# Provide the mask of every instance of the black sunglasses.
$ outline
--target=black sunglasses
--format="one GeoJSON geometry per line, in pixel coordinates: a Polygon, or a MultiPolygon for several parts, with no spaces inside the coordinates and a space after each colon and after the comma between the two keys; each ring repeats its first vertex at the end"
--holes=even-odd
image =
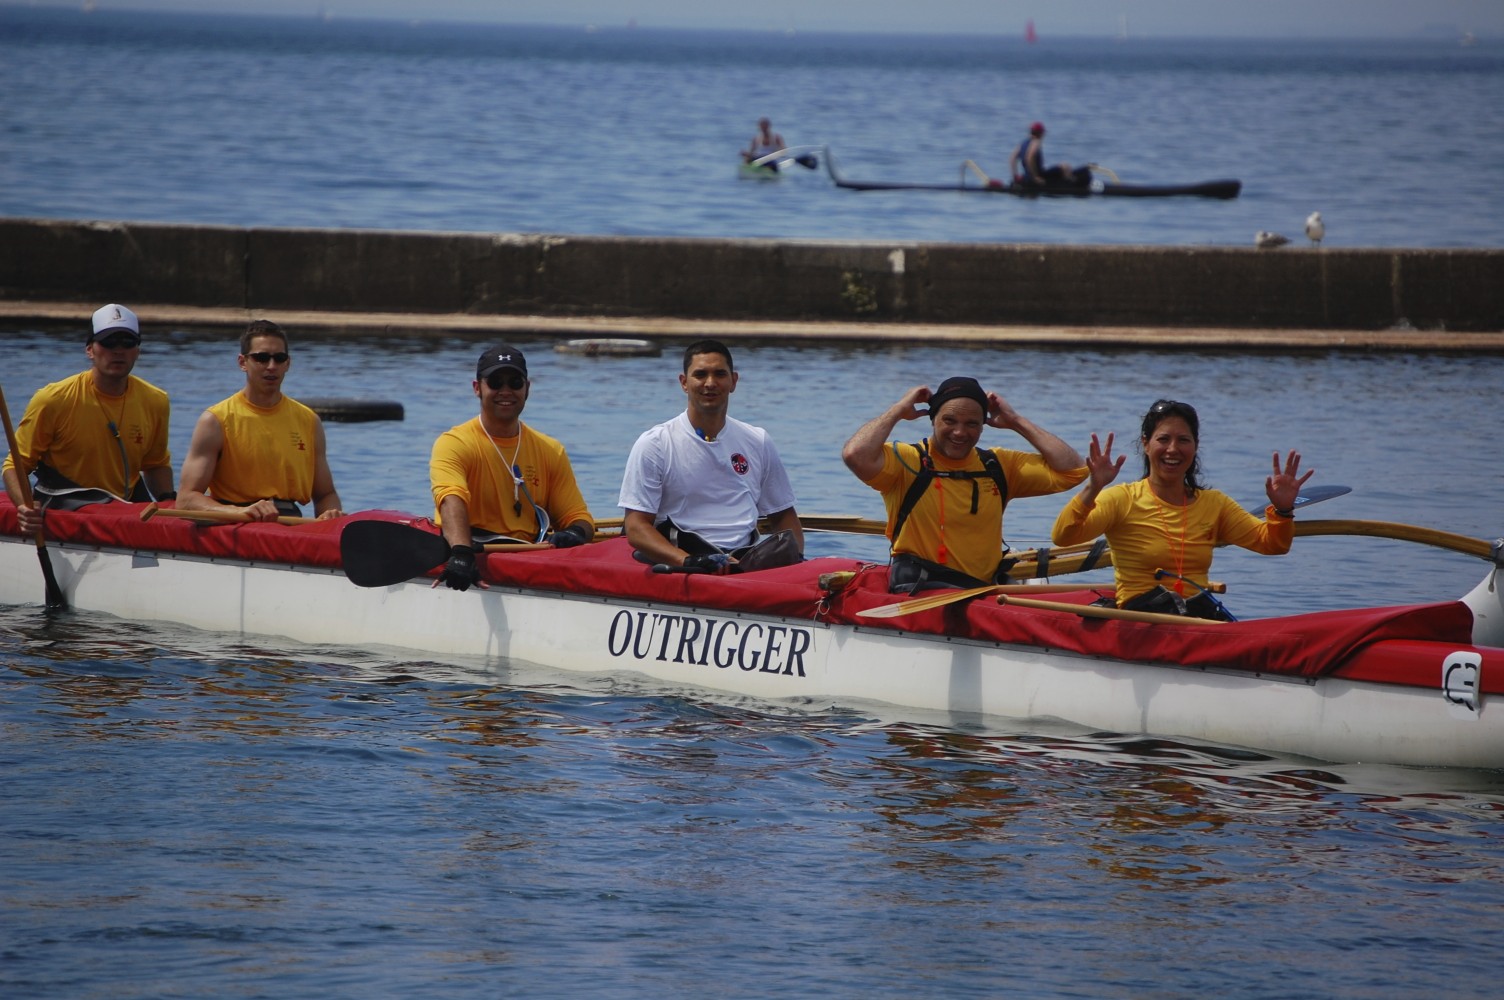
{"type": "Polygon", "coordinates": [[[117,334],[95,341],[101,346],[108,350],[131,349],[140,345],[140,338],[127,334],[117,334]]]}
{"type": "Polygon", "coordinates": [[[286,363],[291,356],[285,352],[255,352],[244,355],[260,364],[265,365],[273,361],[279,364],[286,363]]]}
{"type": "Polygon", "coordinates": [[[486,384],[494,391],[498,391],[505,387],[515,391],[521,390],[526,384],[525,377],[515,374],[508,375],[501,371],[496,371],[489,374],[486,378],[486,384]]]}
{"type": "Polygon", "coordinates": [[[1196,416],[1196,410],[1189,404],[1172,400],[1161,399],[1155,402],[1148,411],[1152,415],[1161,415],[1167,413],[1188,413],[1192,416],[1196,416]]]}

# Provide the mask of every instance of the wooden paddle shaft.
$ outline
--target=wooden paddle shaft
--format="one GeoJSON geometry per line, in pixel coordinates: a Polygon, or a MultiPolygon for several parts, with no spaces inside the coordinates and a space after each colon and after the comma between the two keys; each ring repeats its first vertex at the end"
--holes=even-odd
{"type": "MultiPolygon", "coordinates": [[[[2,390],[0,390],[0,415],[3,419],[4,430],[23,505],[30,507],[34,505],[29,479],[30,471],[23,467],[18,443],[6,402],[2,390]]],[[[34,533],[35,543],[39,549],[45,548],[45,541],[42,529],[38,528],[34,533]]]]}
{"type": "MultiPolygon", "coordinates": [[[[141,520],[147,521],[156,516],[174,517],[205,523],[266,523],[254,521],[246,512],[215,510],[186,510],[174,508],[163,508],[152,502],[141,512],[141,520]]],[[[276,520],[277,524],[291,525],[315,523],[315,518],[279,516],[276,520]]]]}
{"type": "Polygon", "coordinates": [[[998,596],[998,603],[1018,607],[1072,614],[1085,617],[1153,623],[1185,625],[1221,625],[1226,623],[1215,620],[1147,612],[1131,611],[1118,608],[1034,600],[1006,594],[998,596]]]}

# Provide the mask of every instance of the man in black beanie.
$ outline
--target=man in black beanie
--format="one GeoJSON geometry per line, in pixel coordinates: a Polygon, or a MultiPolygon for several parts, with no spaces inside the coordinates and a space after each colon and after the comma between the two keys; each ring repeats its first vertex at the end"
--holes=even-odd
{"type": "Polygon", "coordinates": [[[1002,528],[1004,507],[1011,498],[1062,493],[1083,481],[1088,472],[1078,451],[1021,415],[996,393],[986,393],[975,379],[965,376],[948,378],[934,391],[922,385],[909,390],[897,403],[862,427],[843,447],[843,461],[861,480],[884,495],[891,544],[890,591],[904,592],[941,587],[972,588],[1004,579],[1002,528]],[[1032,452],[977,446],[984,425],[1016,432],[1036,449],[1032,452]],[[918,444],[887,443],[887,439],[899,422],[928,416],[932,423],[931,436],[918,444]]]}

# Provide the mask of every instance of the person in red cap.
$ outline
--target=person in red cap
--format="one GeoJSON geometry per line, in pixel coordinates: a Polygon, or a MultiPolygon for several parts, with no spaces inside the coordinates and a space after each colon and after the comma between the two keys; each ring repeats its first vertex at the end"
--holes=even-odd
{"type": "Polygon", "coordinates": [[[889,590],[896,593],[943,587],[970,588],[1006,581],[1008,567],[1003,540],[1003,510],[1010,499],[1061,493],[1086,479],[1088,471],[1078,451],[1022,415],[997,393],[985,393],[975,378],[953,376],[934,389],[918,385],[856,432],[843,448],[842,459],[856,476],[883,495],[888,517],[887,534],[891,542],[889,590]],[[984,426],[1014,431],[1033,447],[1033,452],[977,446],[984,426]],[[898,423],[924,416],[932,420],[931,436],[917,444],[886,443],[898,423]]]}
{"type": "Polygon", "coordinates": [[[1042,146],[1046,131],[1043,123],[1036,121],[1030,127],[1029,137],[1017,147],[1010,157],[1009,165],[1014,184],[1024,186],[1042,186],[1048,183],[1072,182],[1076,177],[1069,163],[1060,163],[1047,168],[1043,165],[1042,146]]]}
{"type": "Polygon", "coordinates": [[[524,424],[521,418],[532,388],[524,353],[512,345],[499,344],[486,347],[478,358],[472,390],[479,401],[479,415],[440,434],[431,451],[430,478],[437,520],[451,553],[438,582],[459,592],[481,583],[476,561],[478,545],[493,541],[547,542],[561,549],[592,542],[596,527],[576,481],[567,452],[560,442],[524,424]]]}
{"type": "Polygon", "coordinates": [[[4,487],[17,508],[21,531],[29,535],[41,527],[44,510],[52,508],[67,510],[114,500],[158,500],[175,498],[168,442],[170,406],[166,392],[131,374],[140,354],[140,330],[137,316],[126,306],[111,303],[95,311],[85,350],[91,366],[83,372],[37,390],[16,429],[18,455],[8,455],[3,466],[4,487]],[[34,504],[22,505],[20,475],[35,472],[34,504]]]}

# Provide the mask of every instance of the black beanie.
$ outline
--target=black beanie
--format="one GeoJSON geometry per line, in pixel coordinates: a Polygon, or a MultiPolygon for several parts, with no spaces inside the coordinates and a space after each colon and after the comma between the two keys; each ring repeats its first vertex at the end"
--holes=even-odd
{"type": "Polygon", "coordinates": [[[970,377],[958,376],[945,379],[929,399],[929,417],[933,421],[938,411],[945,403],[958,398],[967,398],[975,400],[981,408],[985,420],[988,409],[987,397],[977,380],[970,377]]]}

